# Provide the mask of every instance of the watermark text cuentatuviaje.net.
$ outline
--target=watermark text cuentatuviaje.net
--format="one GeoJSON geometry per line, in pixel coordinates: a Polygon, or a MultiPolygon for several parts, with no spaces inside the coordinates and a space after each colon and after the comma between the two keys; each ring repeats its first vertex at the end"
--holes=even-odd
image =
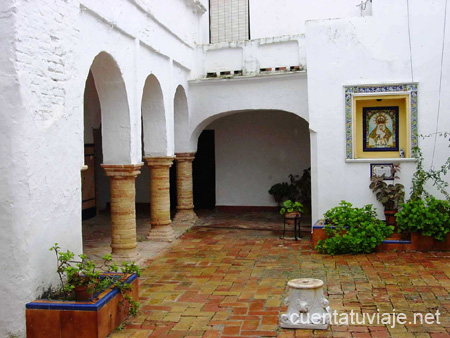
{"type": "Polygon", "coordinates": [[[396,312],[394,308],[391,313],[382,313],[378,311],[373,313],[366,313],[354,312],[352,309],[350,312],[338,313],[336,310],[332,312],[323,314],[317,313],[299,313],[301,314],[294,313],[290,315],[290,322],[296,324],[308,323],[319,324],[344,325],[385,325],[393,328],[399,325],[427,325],[440,324],[440,317],[441,313],[437,310],[433,313],[413,313],[408,315],[401,312],[396,312]]]}

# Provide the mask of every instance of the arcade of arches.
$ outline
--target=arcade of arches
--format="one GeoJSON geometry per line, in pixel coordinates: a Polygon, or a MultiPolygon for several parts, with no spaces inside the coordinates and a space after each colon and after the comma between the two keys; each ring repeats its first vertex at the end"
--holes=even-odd
{"type": "MultiPolygon", "coordinates": [[[[121,76],[116,64],[107,54],[101,53],[93,62],[86,82],[84,98],[84,121],[85,169],[82,174],[83,190],[83,218],[93,217],[101,210],[110,209],[112,256],[118,260],[137,260],[136,205],[150,205],[145,211],[149,217],[149,226],[146,235],[147,240],[169,242],[175,239],[171,216],[170,170],[175,163],[176,201],[176,213],[173,218],[176,223],[194,224],[197,218],[194,207],[193,163],[197,153],[185,151],[184,146],[189,143],[192,132],[188,130],[189,118],[186,94],[182,86],[178,86],[172,98],[174,114],[175,155],[169,157],[166,123],[165,104],[162,85],[153,74],[145,80],[141,103],[142,139],[142,156],[134,161],[130,158],[132,134],[129,109],[121,76]]],[[[308,122],[294,114],[283,111],[267,110],[229,112],[209,119],[202,129],[216,133],[216,162],[219,167],[211,169],[218,175],[212,184],[217,184],[217,206],[232,204],[237,201],[227,201],[223,194],[228,188],[228,195],[240,195],[236,205],[251,205],[249,201],[256,196],[263,196],[266,200],[258,200],[257,204],[268,208],[273,202],[267,192],[271,184],[287,179],[289,173],[299,173],[310,166],[310,151],[308,122]],[[272,177],[274,172],[280,177],[272,177]]]]}

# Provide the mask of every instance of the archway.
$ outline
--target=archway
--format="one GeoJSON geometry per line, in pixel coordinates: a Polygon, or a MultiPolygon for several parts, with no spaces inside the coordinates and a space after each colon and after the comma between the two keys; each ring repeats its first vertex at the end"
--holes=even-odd
{"type": "Polygon", "coordinates": [[[180,84],[177,88],[174,98],[174,123],[175,145],[175,153],[183,153],[189,151],[189,115],[187,99],[185,90],[180,84]]]}
{"type": "Polygon", "coordinates": [[[143,150],[145,156],[167,156],[167,132],[165,111],[163,93],[158,79],[153,75],[149,75],[146,80],[144,87],[142,99],[143,140],[144,147],[143,150]]]}
{"type": "MultiPolygon", "coordinates": [[[[193,139],[200,135],[200,131],[214,133],[216,201],[216,208],[227,210],[268,210],[277,208],[277,203],[268,192],[272,185],[289,180],[289,174],[301,175],[304,170],[310,167],[310,143],[309,124],[299,116],[288,112],[277,110],[251,110],[228,112],[211,117],[201,123],[193,135],[193,139]]],[[[204,173],[199,174],[199,166],[203,160],[201,156],[203,146],[199,141],[196,162],[194,166],[194,201],[204,194],[204,189],[198,183],[203,181],[200,175],[204,177],[204,173]]]]}
{"type": "Polygon", "coordinates": [[[101,52],[95,58],[92,64],[91,69],[99,99],[102,114],[101,114],[103,146],[103,164],[132,164],[131,153],[130,115],[126,88],[120,70],[117,64],[111,56],[105,52],[101,52]]]}
{"type": "MultiPolygon", "coordinates": [[[[174,136],[175,154],[183,154],[189,152],[189,115],[187,99],[185,89],[180,84],[176,90],[174,97],[174,136]]],[[[171,214],[175,216],[178,204],[177,180],[182,179],[177,176],[177,160],[175,160],[173,165],[170,170],[170,192],[171,214]]]]}
{"type": "MultiPolygon", "coordinates": [[[[101,165],[118,168],[131,163],[131,153],[130,116],[126,88],[120,70],[112,57],[105,52],[101,52],[94,59],[87,77],[84,94],[84,129],[85,169],[82,174],[83,218],[83,228],[95,226],[96,230],[92,229],[88,232],[83,231],[83,239],[84,251],[94,245],[102,245],[106,243],[97,243],[97,238],[102,238],[109,243],[111,227],[115,222],[110,219],[109,207],[111,206],[110,181],[106,176],[104,170],[101,165]],[[93,219],[97,214],[102,217],[93,219]],[[103,232],[103,236],[99,236],[99,232],[103,232]]],[[[118,254],[122,251],[118,244],[111,243],[114,253],[118,254]]]]}
{"type": "Polygon", "coordinates": [[[145,174],[138,183],[140,189],[143,187],[150,188],[149,203],[150,201],[150,222],[151,226],[147,238],[148,239],[160,241],[171,241],[175,238],[175,234],[171,225],[170,209],[169,178],[169,169],[173,162],[173,156],[168,156],[168,136],[166,116],[164,109],[164,103],[162,90],[158,80],[154,75],[150,75],[146,80],[143,91],[142,106],[143,134],[143,153],[146,164],[150,170],[145,169],[145,174]],[[147,178],[147,182],[143,181],[147,178]]]}
{"type": "MultiPolygon", "coordinates": [[[[163,94],[160,83],[154,74],[147,76],[144,86],[141,104],[142,122],[142,156],[166,156],[167,152],[167,135],[166,120],[163,94]]],[[[136,199],[138,215],[142,215],[142,217],[148,217],[150,209],[150,192],[149,188],[150,174],[148,167],[145,163],[141,170],[141,174],[136,178],[136,199]]]]}

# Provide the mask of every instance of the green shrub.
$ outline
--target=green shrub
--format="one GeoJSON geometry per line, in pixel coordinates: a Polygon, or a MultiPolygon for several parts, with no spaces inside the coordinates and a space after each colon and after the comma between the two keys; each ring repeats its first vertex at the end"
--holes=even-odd
{"type": "Polygon", "coordinates": [[[331,209],[324,214],[325,220],[325,230],[328,238],[324,240],[320,240],[315,248],[321,253],[325,253],[333,255],[338,254],[348,254],[369,253],[374,251],[376,247],[382,243],[384,239],[392,234],[394,228],[385,224],[385,222],[377,219],[375,210],[372,205],[367,205],[361,208],[353,207],[351,203],[341,201],[339,206],[331,209]]]}
{"type": "Polygon", "coordinates": [[[401,211],[396,214],[398,228],[403,231],[412,232],[420,232],[424,235],[433,237],[438,240],[443,241],[450,230],[450,202],[446,200],[440,200],[433,197],[428,197],[424,199],[411,200],[407,203],[403,204],[401,211]]]}
{"type": "Polygon", "coordinates": [[[280,202],[285,198],[291,195],[294,189],[294,187],[293,187],[286,182],[281,182],[283,183],[278,183],[272,186],[268,192],[269,194],[273,195],[276,201],[280,202]]]}

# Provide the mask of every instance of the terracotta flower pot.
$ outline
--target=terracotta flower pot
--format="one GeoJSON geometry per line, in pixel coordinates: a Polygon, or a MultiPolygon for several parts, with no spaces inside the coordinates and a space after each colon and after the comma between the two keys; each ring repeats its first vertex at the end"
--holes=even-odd
{"type": "Polygon", "coordinates": [[[92,299],[93,297],[94,290],[94,286],[88,285],[83,285],[81,286],[77,286],[74,288],[75,298],[78,301],[87,301],[92,299]]]}
{"type": "Polygon", "coordinates": [[[289,225],[293,225],[296,217],[300,218],[301,217],[301,213],[297,211],[293,211],[295,212],[288,212],[284,214],[285,222],[285,223],[289,225]]]}
{"type": "Polygon", "coordinates": [[[384,212],[386,219],[386,224],[389,225],[393,225],[395,228],[396,226],[396,218],[395,214],[399,211],[397,210],[385,210],[384,212]]]}

